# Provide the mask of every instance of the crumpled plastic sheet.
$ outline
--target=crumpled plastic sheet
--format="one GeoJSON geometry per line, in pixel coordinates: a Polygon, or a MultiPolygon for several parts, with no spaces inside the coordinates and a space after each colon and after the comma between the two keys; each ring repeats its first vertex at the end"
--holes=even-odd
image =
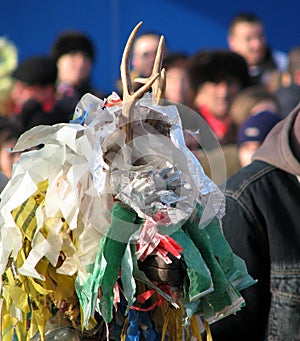
{"type": "MultiPolygon", "coordinates": [[[[199,200],[201,200],[201,204],[205,207],[202,218],[202,222],[204,223],[213,217],[216,216],[220,218],[225,214],[225,203],[223,194],[215,183],[205,174],[201,165],[194,155],[187,147],[184,141],[183,130],[179,114],[176,106],[171,105],[169,106],[160,106],[155,104],[151,104],[148,98],[143,98],[139,101],[139,105],[151,111],[150,117],[153,115],[157,119],[161,118],[162,121],[168,122],[171,128],[170,131],[170,139],[176,148],[182,152],[183,157],[186,161],[187,169],[185,169],[185,173],[191,176],[195,187],[199,192],[199,200]]],[[[134,112],[134,116],[138,116],[140,114],[138,110],[134,112]]],[[[183,167],[186,163],[181,163],[179,167],[183,167]]]]}
{"type": "Polygon", "coordinates": [[[122,151],[113,160],[111,173],[113,192],[120,198],[126,202],[143,216],[145,216],[145,207],[140,207],[146,203],[149,192],[159,196],[155,202],[164,202],[166,193],[168,195],[168,206],[174,199],[179,207],[178,211],[174,210],[179,215],[174,220],[180,221],[191,214],[190,209],[194,207],[198,199],[205,208],[201,220],[202,228],[215,216],[222,217],[225,212],[225,203],[223,194],[220,190],[205,174],[199,162],[185,144],[182,129],[181,121],[176,106],[161,106],[151,103],[151,97],[144,96],[141,100],[136,102],[132,117],[134,138],[132,142],[132,148],[122,146],[122,151]],[[154,182],[163,171],[167,171],[172,168],[177,170],[173,174],[181,183],[176,190],[180,194],[174,197],[175,191],[167,193],[162,191],[158,194],[160,186],[154,182]],[[169,132],[169,137],[157,132],[146,120],[161,122],[170,127],[169,132]],[[132,165],[132,160],[136,161],[142,160],[145,164],[138,167],[132,165]],[[142,198],[134,194],[135,190],[140,195],[146,198],[142,198]],[[156,190],[150,189],[151,181],[156,190]],[[144,173],[148,171],[148,177],[144,173]]]}

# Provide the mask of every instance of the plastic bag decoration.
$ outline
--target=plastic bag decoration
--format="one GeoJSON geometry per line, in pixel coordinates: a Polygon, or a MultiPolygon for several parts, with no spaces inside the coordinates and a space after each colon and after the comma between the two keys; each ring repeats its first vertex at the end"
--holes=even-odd
{"type": "Polygon", "coordinates": [[[201,333],[205,328],[209,332],[209,324],[238,311],[245,303],[239,291],[255,283],[248,274],[244,262],[233,253],[222,233],[221,220],[224,213],[224,197],[218,188],[204,173],[200,164],[184,143],[181,121],[175,105],[162,106],[165,78],[161,65],[164,40],[162,36],[150,79],[138,80],[145,84],[133,94],[129,73],[129,57],[140,22],[130,35],[124,51],[121,68],[124,95],[122,100],[114,93],[104,101],[88,93],[78,103],[71,123],[51,126],[36,126],[22,135],[12,151],[22,151],[20,160],[15,166],[12,178],[2,193],[0,207],[1,230],[0,249],[2,339],[7,340],[82,340],[86,339],[109,340],[163,340],[176,341],[193,337],[201,341],[201,333]]]}

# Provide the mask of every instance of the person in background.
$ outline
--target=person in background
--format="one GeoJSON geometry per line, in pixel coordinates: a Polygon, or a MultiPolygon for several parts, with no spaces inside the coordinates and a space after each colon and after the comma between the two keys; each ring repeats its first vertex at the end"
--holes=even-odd
{"type": "Polygon", "coordinates": [[[262,21],[256,14],[246,12],[236,14],[231,20],[229,24],[227,40],[229,49],[243,56],[247,62],[249,69],[249,73],[251,78],[252,84],[267,84],[270,80],[272,73],[278,70],[281,71],[285,71],[287,67],[287,55],[281,51],[273,50],[268,46],[264,26],[262,21]]]}
{"type": "Polygon", "coordinates": [[[226,210],[222,223],[225,236],[235,253],[245,260],[250,275],[258,282],[241,292],[246,302],[246,306],[234,316],[226,318],[211,325],[211,330],[214,341],[236,341],[295,340],[300,340],[300,231],[299,227],[300,215],[299,205],[300,191],[300,104],[285,118],[275,125],[269,133],[261,146],[253,156],[253,160],[251,164],[241,169],[227,181],[225,193],[226,201],[226,210]]]}
{"type": "Polygon", "coordinates": [[[44,124],[52,125],[58,123],[69,122],[73,114],[72,106],[73,101],[68,99],[57,100],[56,95],[56,89],[57,69],[55,61],[50,56],[38,55],[27,58],[21,62],[12,74],[14,80],[14,84],[11,92],[11,96],[14,106],[13,113],[7,119],[17,126],[20,131],[25,131],[37,125],[44,124]]]}
{"type": "Polygon", "coordinates": [[[236,142],[236,130],[229,115],[229,109],[234,99],[241,90],[249,85],[249,78],[247,65],[243,57],[236,53],[224,50],[208,50],[201,51],[192,56],[189,66],[189,76],[192,88],[194,92],[194,104],[201,116],[205,119],[217,138],[221,145],[236,142]]]}
{"type": "Polygon", "coordinates": [[[133,47],[132,64],[132,69],[134,73],[135,73],[140,77],[148,77],[151,75],[154,61],[155,59],[158,46],[160,38],[160,34],[153,32],[147,32],[142,34],[136,39],[133,47]]]}
{"type": "Polygon", "coordinates": [[[231,105],[229,114],[236,127],[240,127],[247,119],[251,115],[253,115],[263,111],[268,111],[277,114],[281,116],[281,107],[277,99],[265,86],[259,85],[255,85],[246,88],[241,91],[236,97],[231,105]]]}
{"type": "Polygon", "coordinates": [[[288,58],[288,67],[286,72],[278,73],[278,86],[272,91],[280,104],[282,111],[282,117],[286,117],[295,106],[299,103],[300,99],[300,46],[295,46],[289,51],[288,58]]]}
{"type": "MultiPolygon", "coordinates": [[[[158,46],[161,35],[156,32],[145,32],[138,36],[134,42],[132,55],[131,62],[132,68],[131,73],[131,77],[132,81],[137,78],[146,78],[150,76],[152,72],[153,66],[155,59],[158,46]]],[[[122,85],[120,79],[117,82],[117,90],[120,96],[122,96],[122,85]]],[[[137,82],[133,82],[133,90],[135,91],[143,85],[137,82]]],[[[165,48],[164,56],[167,52],[167,48],[165,48]]]]}
{"type": "Polygon", "coordinates": [[[239,159],[242,168],[251,163],[252,156],[255,152],[260,146],[269,132],[281,119],[279,115],[273,112],[267,111],[262,111],[258,113],[250,115],[242,125],[238,128],[237,139],[239,159]]]}
{"type": "Polygon", "coordinates": [[[188,56],[184,53],[176,52],[178,53],[169,53],[167,57],[165,57],[163,61],[162,66],[166,71],[166,82],[165,97],[166,99],[176,103],[180,103],[184,105],[192,106],[193,93],[191,87],[189,80],[188,71],[188,64],[189,60],[188,56]]]}
{"type": "MultiPolygon", "coordinates": [[[[220,185],[228,177],[237,171],[240,167],[238,156],[236,140],[237,131],[234,123],[229,115],[230,108],[233,101],[240,91],[249,85],[249,78],[247,64],[243,57],[236,53],[226,50],[204,50],[197,53],[191,57],[189,65],[189,76],[192,88],[194,92],[194,105],[199,114],[206,123],[206,126],[199,122],[200,126],[199,133],[196,140],[197,144],[193,143],[190,134],[185,138],[187,146],[191,149],[201,164],[205,172],[216,184],[220,185]]],[[[184,116],[182,119],[186,127],[192,130],[198,129],[196,122],[190,122],[189,127],[185,122],[184,116]]]]}
{"type": "Polygon", "coordinates": [[[241,167],[243,167],[250,162],[252,154],[260,145],[270,129],[280,120],[281,114],[281,108],[275,96],[269,92],[265,86],[259,85],[255,85],[243,89],[235,98],[231,106],[229,114],[237,129],[237,142],[238,156],[241,167]]]}
{"type": "Polygon", "coordinates": [[[82,96],[87,93],[90,93],[103,99],[103,93],[92,85],[91,75],[96,53],[94,44],[89,36],[83,32],[73,31],[65,31],[60,33],[55,40],[52,45],[50,54],[56,61],[58,71],[57,84],[56,83],[58,97],[62,97],[66,96],[74,98],[74,108],[82,96]]]}
{"type": "Polygon", "coordinates": [[[16,143],[20,135],[20,132],[15,125],[7,124],[6,119],[2,119],[0,126],[0,170],[9,180],[12,176],[13,167],[14,163],[18,161],[20,153],[13,152],[15,153],[10,152],[16,143]]]}

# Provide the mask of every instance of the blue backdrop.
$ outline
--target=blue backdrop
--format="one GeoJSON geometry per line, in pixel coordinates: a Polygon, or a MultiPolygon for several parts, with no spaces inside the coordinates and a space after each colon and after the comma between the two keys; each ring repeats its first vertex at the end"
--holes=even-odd
{"type": "Polygon", "coordinates": [[[227,47],[226,37],[228,23],[233,14],[242,10],[249,10],[260,16],[264,22],[269,43],[272,47],[286,52],[295,45],[300,44],[300,1],[260,0],[247,1],[227,0],[150,0],[146,1],[136,0],[127,1],[123,0],[54,0],[50,1],[32,0],[12,0],[1,3],[0,36],[5,36],[17,45],[19,54],[19,60],[37,53],[48,53],[55,38],[62,30],[71,29],[78,29],[88,33],[96,45],[97,57],[93,72],[93,81],[96,86],[106,92],[110,92],[115,89],[115,82],[119,75],[119,65],[122,52],[126,41],[132,29],[139,21],[144,21],[140,32],[152,30],[162,33],[165,37],[170,51],[182,51],[189,54],[206,47],[227,47]]]}

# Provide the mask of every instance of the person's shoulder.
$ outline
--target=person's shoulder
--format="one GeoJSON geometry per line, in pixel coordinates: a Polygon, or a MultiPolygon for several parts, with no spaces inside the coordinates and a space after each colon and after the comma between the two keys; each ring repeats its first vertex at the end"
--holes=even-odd
{"type": "Polygon", "coordinates": [[[242,168],[234,174],[227,180],[226,184],[225,195],[236,197],[240,196],[243,192],[250,188],[249,187],[258,182],[268,174],[276,169],[276,167],[267,163],[263,161],[256,160],[247,166],[242,168]]]}
{"type": "Polygon", "coordinates": [[[65,96],[57,100],[49,116],[48,114],[46,120],[48,121],[47,124],[67,123],[72,119],[76,106],[78,103],[80,99],[78,97],[74,96],[65,96]]]}

